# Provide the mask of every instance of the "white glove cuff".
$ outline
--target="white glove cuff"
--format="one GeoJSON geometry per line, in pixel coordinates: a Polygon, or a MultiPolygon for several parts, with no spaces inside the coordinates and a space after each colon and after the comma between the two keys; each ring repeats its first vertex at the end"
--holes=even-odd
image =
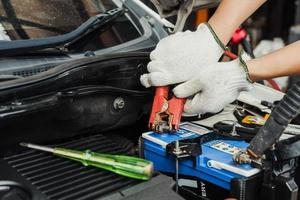
{"type": "MultiPolygon", "coordinates": [[[[238,62],[238,67],[240,67],[236,70],[234,70],[232,71],[237,73],[232,74],[231,79],[230,86],[229,88],[233,90],[234,90],[239,87],[239,91],[247,91],[251,90],[253,81],[251,80],[249,76],[249,72],[246,64],[243,58],[242,59],[242,55],[240,55],[236,62],[238,62]]],[[[237,66],[235,65],[234,65],[235,67],[237,66]]]]}
{"type": "Polygon", "coordinates": [[[240,56],[239,57],[240,64],[243,69],[244,69],[246,76],[247,81],[251,83],[253,83],[255,82],[251,80],[249,72],[248,67],[245,61],[246,60],[251,60],[249,59],[248,59],[248,55],[243,52],[242,52],[240,56]]]}
{"type": "Polygon", "coordinates": [[[198,26],[197,31],[203,31],[209,33],[208,35],[212,36],[211,39],[215,41],[219,48],[221,48],[222,52],[226,51],[227,49],[228,51],[228,47],[223,44],[220,40],[216,33],[215,33],[213,29],[210,25],[210,24],[206,22],[207,23],[203,23],[198,26]]]}
{"type": "Polygon", "coordinates": [[[230,85],[228,85],[228,89],[230,92],[234,92],[238,87],[238,91],[240,92],[243,91],[250,91],[252,88],[252,83],[251,83],[247,80],[244,72],[241,68],[239,73],[243,75],[241,77],[241,75],[233,77],[231,79],[230,85]]]}

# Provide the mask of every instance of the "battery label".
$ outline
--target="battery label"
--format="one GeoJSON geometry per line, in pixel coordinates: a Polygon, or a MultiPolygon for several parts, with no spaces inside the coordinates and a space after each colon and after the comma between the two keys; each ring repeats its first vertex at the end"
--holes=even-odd
{"type": "Polygon", "coordinates": [[[202,135],[206,134],[210,132],[211,132],[211,131],[205,128],[198,125],[193,124],[189,123],[184,123],[180,125],[180,129],[188,130],[189,131],[202,135]]]}
{"type": "Polygon", "coordinates": [[[188,130],[182,129],[180,129],[174,134],[182,138],[193,138],[198,137],[198,134],[195,133],[188,130]]]}
{"type": "Polygon", "coordinates": [[[214,148],[215,149],[223,152],[229,154],[233,155],[233,154],[237,153],[242,150],[241,148],[237,147],[221,141],[214,141],[214,143],[209,145],[211,146],[210,147],[214,148]]]}

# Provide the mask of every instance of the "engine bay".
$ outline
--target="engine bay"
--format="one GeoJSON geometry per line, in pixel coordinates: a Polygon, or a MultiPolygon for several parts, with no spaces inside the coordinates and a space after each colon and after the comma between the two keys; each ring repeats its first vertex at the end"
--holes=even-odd
{"type": "MultiPolygon", "coordinates": [[[[101,1],[87,1],[86,5],[97,7],[95,13],[89,7],[84,15],[79,8],[81,20],[64,31],[42,26],[32,31],[25,29],[21,35],[16,25],[11,28],[5,24],[2,35],[11,36],[8,40],[0,42],[0,133],[3,138],[0,142],[0,200],[30,200],[51,199],[55,200],[124,199],[175,199],[193,199],[197,200],[218,199],[299,199],[298,190],[299,181],[300,133],[299,119],[300,97],[300,83],[296,84],[285,94],[257,83],[252,83],[253,89],[247,92],[242,92],[238,98],[218,113],[208,113],[204,115],[189,115],[182,112],[187,98],[178,98],[172,93],[173,86],[164,86],[153,88],[144,88],[140,82],[140,77],[147,72],[147,66],[150,60],[149,52],[154,49],[158,41],[172,33],[183,29],[186,18],[192,10],[193,1],[170,1],[176,4],[169,5],[167,1],[154,1],[160,16],[138,0],[127,1],[113,0],[106,5],[101,1]],[[175,26],[161,17],[172,16],[174,7],[179,16],[175,26]],[[35,31],[45,34],[47,36],[39,38],[35,31]],[[149,166],[140,168],[145,162],[149,166]]],[[[48,18],[64,16],[63,6],[48,18]]],[[[203,7],[217,6],[217,1],[203,1],[203,7]]],[[[2,8],[15,10],[7,2],[2,8]]],[[[84,4],[68,2],[78,8],[84,4]]],[[[22,11],[15,9],[21,15],[29,15],[22,11]]],[[[51,10],[57,6],[52,5],[47,9],[51,10]]],[[[70,9],[67,13],[78,12],[70,9]]]]}

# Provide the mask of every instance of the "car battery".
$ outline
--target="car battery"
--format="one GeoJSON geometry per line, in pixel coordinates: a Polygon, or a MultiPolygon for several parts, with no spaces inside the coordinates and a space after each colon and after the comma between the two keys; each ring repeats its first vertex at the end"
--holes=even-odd
{"type": "Polygon", "coordinates": [[[255,192],[259,191],[258,184],[260,180],[260,169],[254,168],[248,164],[237,165],[232,159],[232,155],[242,149],[246,149],[249,144],[244,141],[230,138],[222,136],[203,127],[189,122],[180,124],[180,129],[175,133],[162,134],[151,132],[144,133],[142,137],[144,157],[154,163],[155,170],[164,173],[175,175],[176,171],[176,159],[179,159],[179,164],[178,173],[180,177],[179,181],[179,185],[197,188],[201,196],[207,197],[213,199],[219,199],[229,197],[233,197],[239,199],[255,199],[255,192]],[[172,154],[176,145],[177,140],[179,145],[178,147],[182,153],[181,157],[172,154]]]}

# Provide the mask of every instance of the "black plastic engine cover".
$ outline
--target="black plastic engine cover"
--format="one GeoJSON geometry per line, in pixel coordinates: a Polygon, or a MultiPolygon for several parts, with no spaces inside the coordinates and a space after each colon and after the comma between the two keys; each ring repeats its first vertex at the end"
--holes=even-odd
{"type": "Polygon", "coordinates": [[[111,55],[92,57],[70,62],[56,67],[43,73],[30,77],[17,80],[0,83],[0,135],[6,139],[0,140],[0,152],[2,153],[21,141],[42,142],[70,137],[76,135],[93,131],[103,131],[135,123],[146,109],[150,107],[152,99],[152,92],[140,85],[139,77],[146,69],[147,64],[149,60],[148,53],[125,53],[123,54],[111,55]]]}

